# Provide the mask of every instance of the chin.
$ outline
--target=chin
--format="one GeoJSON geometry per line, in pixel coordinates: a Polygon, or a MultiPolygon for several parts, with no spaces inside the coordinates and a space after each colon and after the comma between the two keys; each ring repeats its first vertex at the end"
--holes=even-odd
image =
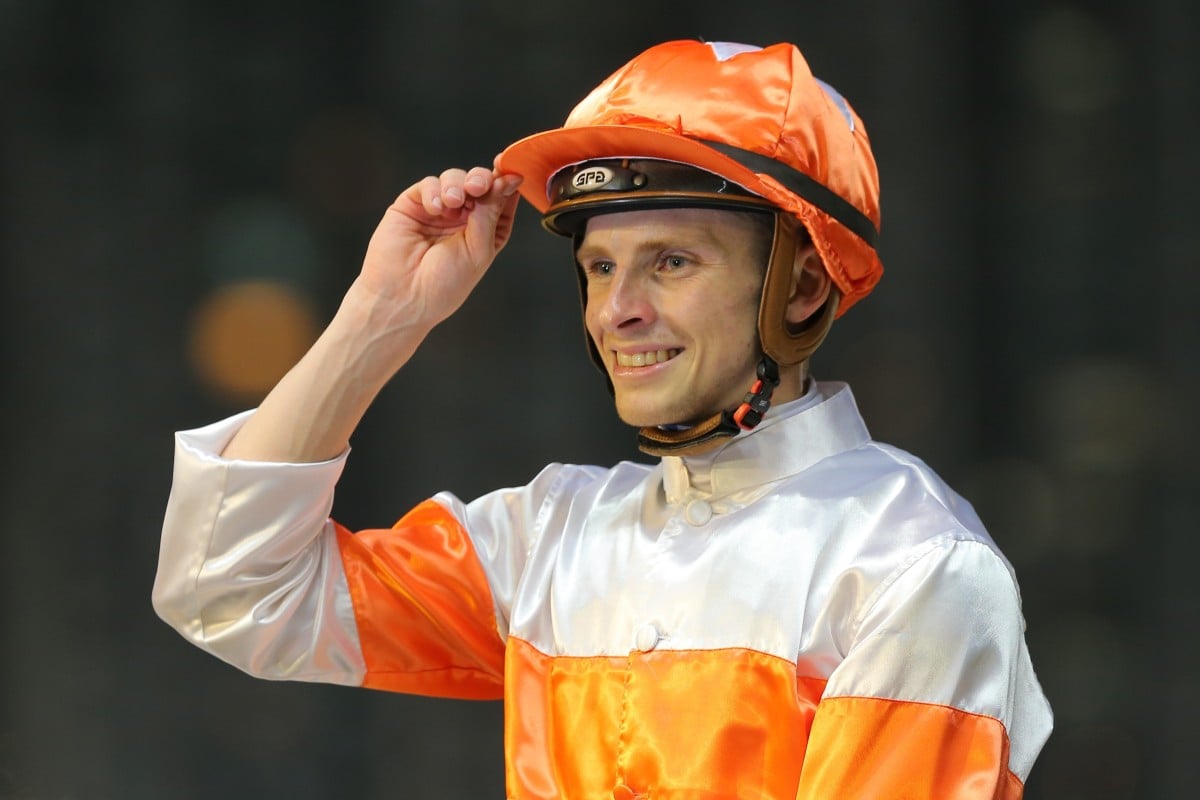
{"type": "Polygon", "coordinates": [[[699,413],[694,409],[653,407],[646,404],[622,403],[618,401],[616,405],[617,413],[622,422],[633,427],[653,427],[671,425],[692,425],[719,412],[714,412],[707,414],[699,413]]]}
{"type": "Polygon", "coordinates": [[[623,411],[618,408],[617,412],[618,416],[623,423],[632,427],[640,428],[645,427],[652,427],[671,423],[659,422],[659,418],[648,415],[623,411]]]}
{"type": "Polygon", "coordinates": [[[655,413],[655,409],[648,408],[639,404],[622,403],[618,401],[616,405],[617,414],[623,423],[635,427],[648,427],[667,424],[672,424],[665,419],[666,415],[662,412],[655,413]]]}

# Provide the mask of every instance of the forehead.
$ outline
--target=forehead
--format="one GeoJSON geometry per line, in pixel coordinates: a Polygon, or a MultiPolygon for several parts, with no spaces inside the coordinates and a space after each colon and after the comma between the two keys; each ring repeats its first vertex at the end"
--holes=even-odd
{"type": "Polygon", "coordinates": [[[591,218],[586,225],[581,247],[602,246],[606,243],[671,240],[684,239],[695,245],[709,244],[731,250],[754,245],[764,229],[762,222],[770,219],[769,215],[707,208],[668,208],[635,210],[602,214],[591,218]]]}

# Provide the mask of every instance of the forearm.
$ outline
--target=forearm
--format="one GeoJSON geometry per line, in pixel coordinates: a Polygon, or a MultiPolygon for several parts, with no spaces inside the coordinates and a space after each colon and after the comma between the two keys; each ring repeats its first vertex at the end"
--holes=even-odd
{"type": "Polygon", "coordinates": [[[383,299],[356,283],[346,296],[333,320],[307,353],[272,390],[221,455],[228,459],[274,462],[308,463],[332,459],[346,449],[350,436],[383,386],[411,357],[428,332],[429,325],[413,321],[418,317],[410,310],[383,299]]]}
{"type": "Polygon", "coordinates": [[[497,175],[487,168],[477,167],[468,172],[452,169],[414,184],[389,207],[369,243],[362,270],[331,323],[311,349],[277,385],[222,454],[226,459],[301,463],[325,461],[346,450],[349,438],[378,392],[413,353],[432,327],[455,311],[478,282],[510,234],[517,201],[518,177],[497,175]]]}

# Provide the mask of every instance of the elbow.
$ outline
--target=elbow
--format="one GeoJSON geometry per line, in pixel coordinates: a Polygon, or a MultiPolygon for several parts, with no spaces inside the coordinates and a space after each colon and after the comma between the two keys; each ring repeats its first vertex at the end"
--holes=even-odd
{"type": "Polygon", "coordinates": [[[164,622],[190,640],[197,641],[201,638],[200,616],[196,609],[194,591],[189,591],[184,576],[174,576],[160,568],[156,575],[151,594],[151,604],[157,616],[164,622]]]}

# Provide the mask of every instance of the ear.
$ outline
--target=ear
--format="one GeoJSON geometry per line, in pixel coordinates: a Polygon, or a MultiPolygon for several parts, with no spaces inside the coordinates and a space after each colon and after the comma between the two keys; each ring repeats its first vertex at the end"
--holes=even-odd
{"type": "Polygon", "coordinates": [[[813,244],[809,243],[798,248],[793,265],[790,294],[785,314],[786,322],[792,326],[800,326],[822,307],[829,297],[832,283],[820,257],[813,244]]]}

